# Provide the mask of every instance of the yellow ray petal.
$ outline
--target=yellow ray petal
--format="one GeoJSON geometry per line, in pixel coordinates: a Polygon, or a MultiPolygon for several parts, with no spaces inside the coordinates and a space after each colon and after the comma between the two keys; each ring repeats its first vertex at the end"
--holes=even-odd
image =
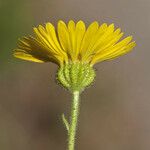
{"type": "Polygon", "coordinates": [[[35,33],[37,36],[40,42],[56,54],[58,55],[63,54],[63,52],[61,48],[60,47],[59,43],[58,43],[55,31],[55,29],[51,24],[47,24],[47,26],[46,24],[47,30],[42,26],[40,24],[38,28],[34,28],[35,33]]]}
{"type": "Polygon", "coordinates": [[[76,36],[75,39],[75,45],[76,43],[75,50],[75,58],[76,58],[80,59],[78,57],[79,55],[81,44],[82,41],[85,33],[86,28],[84,22],[83,21],[79,21],[79,23],[78,21],[76,25],[75,36],[76,36]]]}
{"type": "Polygon", "coordinates": [[[73,20],[71,20],[68,22],[68,26],[69,40],[69,45],[70,49],[68,49],[68,52],[71,57],[72,61],[76,60],[75,59],[76,44],[76,39],[75,28],[75,24],[73,20]]]}
{"type": "Polygon", "coordinates": [[[23,39],[19,41],[18,45],[18,49],[14,50],[16,51],[14,52],[15,56],[19,56],[18,57],[23,59],[23,58],[27,60],[28,58],[30,62],[32,60],[34,61],[32,57],[34,57],[36,62],[37,58],[38,59],[42,61],[43,62],[51,61],[56,62],[58,63],[62,61],[62,57],[60,60],[60,56],[59,56],[55,54],[46,47],[41,43],[32,37],[24,37],[23,39]],[[22,53],[22,58],[21,56],[22,53]]]}
{"type": "Polygon", "coordinates": [[[39,25],[38,28],[34,28],[34,31],[37,37],[38,37],[40,42],[44,44],[49,48],[52,49],[56,54],[57,52],[56,53],[57,49],[56,51],[55,46],[49,34],[47,34],[47,32],[43,26],[39,25]]]}
{"type": "Polygon", "coordinates": [[[98,48],[94,48],[96,49],[92,52],[97,53],[102,52],[104,50],[110,47],[111,46],[112,46],[118,42],[123,35],[122,31],[120,34],[120,29],[118,29],[110,35],[103,43],[104,44],[102,44],[98,46],[96,47],[98,48]]]}
{"type": "Polygon", "coordinates": [[[107,56],[106,60],[113,59],[117,58],[118,57],[127,53],[133,49],[136,45],[135,41],[134,41],[130,43],[125,47],[125,48],[112,54],[108,56],[107,56]]]}
{"type": "Polygon", "coordinates": [[[69,48],[70,49],[69,45],[70,47],[69,42],[69,35],[68,30],[66,24],[62,21],[60,20],[58,23],[58,27],[57,28],[58,32],[58,36],[61,46],[65,52],[68,52],[69,48]]]}
{"type": "Polygon", "coordinates": [[[50,23],[47,23],[46,26],[47,35],[48,39],[51,44],[52,46],[53,44],[54,49],[56,49],[59,53],[63,53],[64,55],[64,53],[61,47],[60,46],[60,45],[57,38],[54,26],[50,23]]]}
{"type": "Polygon", "coordinates": [[[112,25],[109,25],[105,32],[103,32],[105,33],[100,36],[102,37],[99,37],[99,38],[92,49],[94,50],[92,51],[96,51],[96,49],[100,49],[100,46],[101,48],[104,44],[105,43],[106,43],[110,40],[108,39],[112,38],[114,29],[114,24],[110,24],[112,25]],[[110,36],[110,38],[108,37],[110,36]]]}
{"type": "Polygon", "coordinates": [[[94,36],[98,29],[98,25],[99,27],[98,22],[94,21],[96,22],[91,23],[88,28],[87,31],[86,31],[81,44],[80,54],[81,52],[82,61],[84,61],[84,57],[89,45],[90,45],[91,42],[94,36]]]}
{"type": "MultiPolygon", "coordinates": [[[[50,44],[39,31],[39,29],[38,28],[34,28],[34,31],[38,40],[46,47],[52,49],[54,51],[52,46],[50,44]]],[[[45,33],[43,32],[42,32],[43,34],[45,33]]]]}
{"type": "Polygon", "coordinates": [[[21,51],[18,49],[16,49],[13,55],[15,56],[13,57],[19,58],[25,60],[36,62],[41,63],[45,62],[44,61],[39,59],[35,58],[36,57],[29,54],[25,54],[27,53],[21,51]]]}
{"type": "Polygon", "coordinates": [[[108,58],[106,57],[110,57],[109,56],[114,54],[117,53],[121,53],[122,51],[122,54],[124,50],[128,45],[128,43],[132,40],[132,36],[130,36],[126,38],[120,42],[104,50],[100,52],[94,56],[93,56],[92,60],[92,64],[96,63],[97,62],[103,61],[104,60],[108,58]]]}
{"type": "Polygon", "coordinates": [[[106,23],[103,23],[98,29],[93,38],[91,41],[91,42],[87,50],[87,51],[91,50],[89,51],[93,51],[93,47],[102,36],[106,31],[107,29],[108,28],[106,23]]]}
{"type": "Polygon", "coordinates": [[[94,52],[93,48],[95,44],[98,40],[105,32],[107,29],[107,24],[105,23],[103,23],[98,29],[93,36],[93,37],[90,42],[85,52],[83,57],[83,61],[88,61],[88,60],[91,56],[92,54],[93,56],[93,50],[94,52]]]}
{"type": "Polygon", "coordinates": [[[63,56],[65,61],[68,61],[67,56],[63,49],[61,47],[59,41],[58,43],[58,39],[56,35],[55,28],[51,23],[47,23],[46,25],[46,29],[49,41],[50,41],[51,45],[53,45],[54,49],[56,50],[58,55],[62,55],[63,56]]]}

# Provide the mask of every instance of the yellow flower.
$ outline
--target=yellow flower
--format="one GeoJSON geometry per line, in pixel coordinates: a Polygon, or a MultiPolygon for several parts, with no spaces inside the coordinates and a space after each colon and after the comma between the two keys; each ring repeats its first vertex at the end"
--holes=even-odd
{"type": "Polygon", "coordinates": [[[82,91],[93,82],[96,75],[93,66],[96,63],[106,60],[110,60],[127,53],[135,46],[135,41],[131,42],[132,38],[133,37],[129,36],[122,40],[120,40],[123,35],[120,29],[121,28],[115,29],[113,24],[108,25],[104,23],[100,25],[96,21],[90,24],[87,30],[83,21],[80,21],[75,24],[75,22],[71,20],[67,25],[62,21],[58,21],[57,32],[54,26],[50,23],[46,23],[45,27],[39,25],[39,27],[34,29],[35,37],[29,36],[30,37],[25,37],[19,41],[18,48],[14,52],[14,56],[18,58],[30,61],[39,62],[53,62],[59,65],[59,68],[57,74],[57,79],[61,85],[66,88],[73,92],[77,91],[81,92],[82,91]]]}
{"type": "Polygon", "coordinates": [[[67,25],[62,21],[58,21],[57,31],[51,23],[46,23],[45,27],[40,25],[36,28],[34,28],[35,37],[29,36],[30,37],[25,37],[20,40],[18,44],[18,48],[14,52],[14,56],[18,58],[30,61],[39,62],[53,62],[61,66],[74,62],[78,62],[86,64],[90,64],[92,67],[96,63],[106,60],[109,60],[125,54],[128,52],[136,45],[134,41],[132,42],[132,38],[133,37],[129,36],[122,40],[120,40],[123,35],[123,32],[121,32],[120,28],[116,29],[114,28],[114,24],[107,25],[106,23],[99,25],[96,21],[90,24],[87,29],[83,21],[75,22],[71,20],[67,25]]]}

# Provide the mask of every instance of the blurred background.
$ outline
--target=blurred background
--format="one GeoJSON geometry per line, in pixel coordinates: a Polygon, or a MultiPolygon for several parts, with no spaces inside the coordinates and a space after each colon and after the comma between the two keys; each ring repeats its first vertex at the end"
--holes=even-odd
{"type": "Polygon", "coordinates": [[[150,49],[150,0],[0,0],[0,91],[0,150],[65,150],[67,142],[66,132],[61,121],[61,114],[64,113],[68,116],[70,113],[70,103],[71,95],[55,83],[55,74],[57,70],[57,66],[51,63],[42,64],[27,62],[13,58],[12,51],[16,46],[17,39],[25,35],[32,34],[32,28],[39,24],[43,24],[49,21],[56,24],[59,19],[66,21],[73,19],[77,21],[81,19],[85,21],[87,25],[91,22],[96,20],[100,22],[115,23],[116,27],[121,27],[126,34],[126,36],[132,34],[137,44],[136,48],[130,53],[113,61],[104,62],[96,65],[97,75],[94,85],[86,90],[82,95],[81,107],[81,111],[76,149],[81,150],[149,150],[150,144],[150,90],[150,49]]]}

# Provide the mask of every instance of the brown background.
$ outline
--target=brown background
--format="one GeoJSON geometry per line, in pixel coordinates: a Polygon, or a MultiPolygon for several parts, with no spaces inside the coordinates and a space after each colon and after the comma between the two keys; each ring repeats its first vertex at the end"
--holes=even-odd
{"type": "Polygon", "coordinates": [[[96,20],[100,22],[115,23],[116,26],[122,28],[126,35],[132,34],[137,43],[136,48],[129,54],[113,61],[104,62],[96,65],[97,75],[94,85],[86,90],[82,95],[82,102],[81,111],[76,149],[79,150],[150,150],[150,70],[150,4],[150,0],[25,0],[0,0],[0,91],[0,150],[66,150],[66,133],[61,121],[60,117],[63,112],[69,116],[70,101],[71,95],[55,83],[55,74],[58,67],[53,64],[39,64],[21,61],[12,57],[12,49],[16,47],[17,38],[32,33],[32,27],[49,21],[56,24],[59,19],[66,21],[73,19],[77,21],[81,19],[85,21],[87,25],[92,21],[96,20]]]}

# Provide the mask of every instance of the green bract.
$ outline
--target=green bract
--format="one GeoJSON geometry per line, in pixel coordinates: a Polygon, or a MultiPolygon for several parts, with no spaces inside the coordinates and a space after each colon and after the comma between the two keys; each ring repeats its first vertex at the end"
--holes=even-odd
{"type": "Polygon", "coordinates": [[[62,86],[73,92],[74,91],[80,91],[80,92],[82,91],[94,81],[95,75],[96,77],[95,71],[89,64],[85,64],[77,62],[78,63],[73,63],[64,65],[61,67],[60,67],[58,71],[57,76],[58,81],[62,84],[62,86]]]}

